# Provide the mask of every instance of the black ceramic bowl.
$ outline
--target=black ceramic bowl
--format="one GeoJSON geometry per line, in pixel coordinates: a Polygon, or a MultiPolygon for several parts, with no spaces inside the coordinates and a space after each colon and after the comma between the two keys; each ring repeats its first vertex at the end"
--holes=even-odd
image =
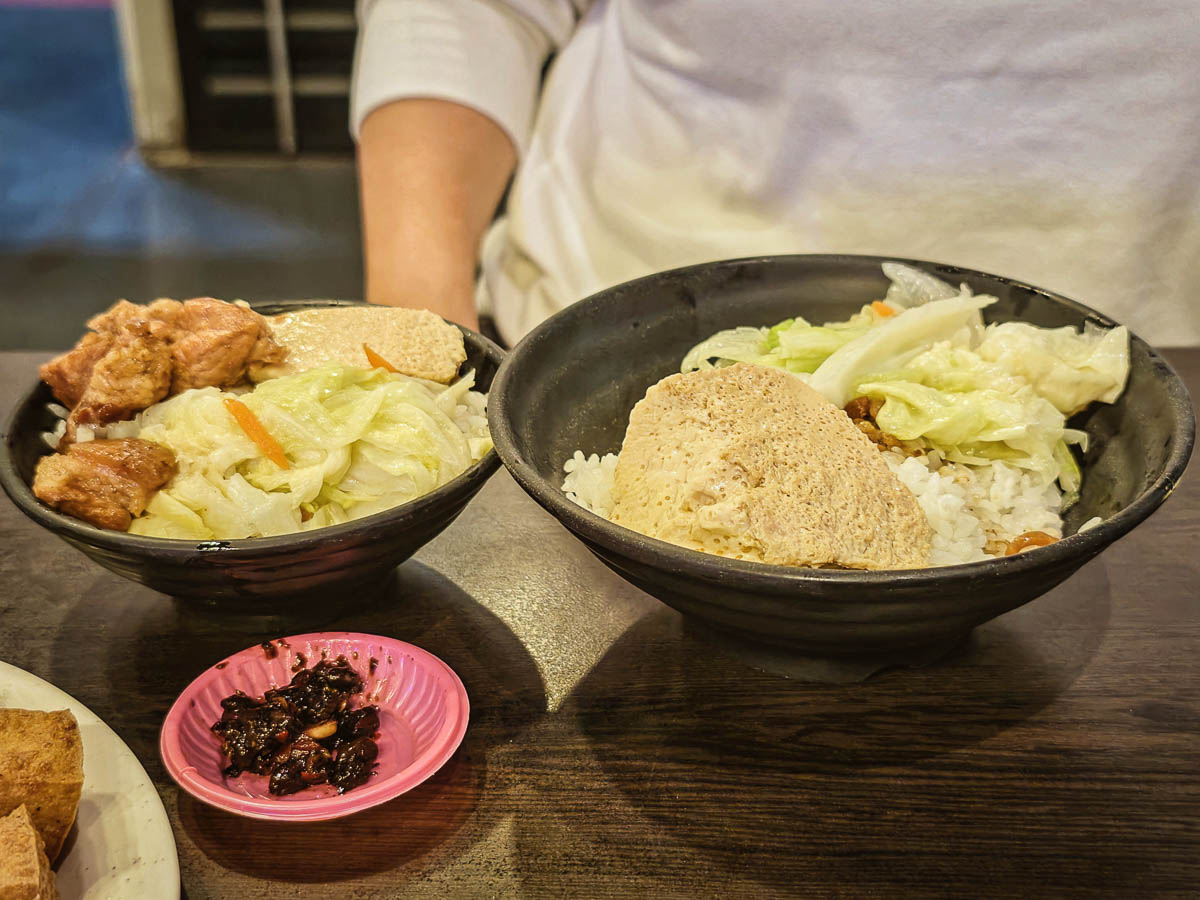
{"type": "MultiPolygon", "coordinates": [[[[1184,471],[1194,440],[1194,418],[1187,391],[1165,360],[1139,338],[1132,338],[1130,381],[1115,405],[1095,405],[1071,423],[1090,432],[1081,500],[1066,515],[1067,534],[1094,515],[1106,519],[1101,525],[1048,547],[1011,557],[950,567],[888,572],[813,570],[725,559],[655,540],[606,521],[569,501],[560,490],[563,463],[578,449],[602,454],[620,449],[630,410],[651,384],[676,370],[687,349],[719,330],[740,325],[765,326],[798,314],[814,322],[843,319],[887,291],[880,258],[855,256],[788,256],[716,262],[657,274],[602,291],[560,312],[527,336],[505,359],[488,398],[491,429],[500,457],[522,487],[617,573],[660,600],[730,636],[768,642],[811,654],[864,656],[887,662],[926,659],[964,636],[971,628],[1045,593],[1147,517],[1165,500],[1184,471]]],[[[1049,292],[1000,277],[938,264],[900,260],[1000,300],[983,311],[990,321],[1020,319],[1044,326],[1116,323],[1083,305],[1049,292]]]]}
{"type": "MultiPolygon", "coordinates": [[[[159,591],[229,611],[260,615],[273,615],[352,598],[383,583],[387,574],[450,524],[499,465],[495,450],[450,482],[407,504],[340,525],[279,537],[202,542],[145,537],[100,529],[40,504],[30,489],[37,460],[49,451],[40,434],[53,428],[57,421],[46,405],[53,400],[49,387],[38,381],[19,402],[6,427],[0,479],[6,492],[23,512],[111,571],[159,591]]],[[[468,356],[462,370],[475,369],[477,390],[488,391],[504,354],[498,346],[483,336],[463,328],[468,356]]],[[[314,307],[354,304],[325,300],[285,302],[257,305],[256,310],[268,315],[314,307]]]]}

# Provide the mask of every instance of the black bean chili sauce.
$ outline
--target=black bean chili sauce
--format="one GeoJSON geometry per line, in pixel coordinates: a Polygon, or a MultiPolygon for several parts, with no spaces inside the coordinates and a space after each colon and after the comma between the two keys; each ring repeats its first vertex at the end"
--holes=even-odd
{"type": "Polygon", "coordinates": [[[318,784],[332,784],[340,794],[365,783],[372,774],[378,752],[375,736],[379,728],[379,713],[376,705],[349,709],[351,698],[363,691],[363,680],[342,655],[333,662],[323,659],[310,669],[300,669],[287,687],[267,691],[261,699],[254,699],[239,691],[222,700],[223,716],[211,728],[222,739],[222,751],[231,761],[223,774],[234,778],[245,772],[269,776],[269,792],[276,795],[290,794],[318,784]]]}

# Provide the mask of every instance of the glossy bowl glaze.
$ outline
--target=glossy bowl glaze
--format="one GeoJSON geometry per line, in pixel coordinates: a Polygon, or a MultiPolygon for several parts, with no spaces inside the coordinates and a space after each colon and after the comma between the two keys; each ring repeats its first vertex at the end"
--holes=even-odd
{"type": "MultiPolygon", "coordinates": [[[[657,380],[675,371],[687,350],[716,331],[740,325],[771,325],[796,314],[815,322],[843,319],[885,293],[889,283],[879,267],[887,258],[852,256],[789,256],[722,261],[657,274],[605,290],[567,308],[530,333],[507,357],[490,393],[489,414],[493,438],[504,464],[527,492],[577,536],[610,568],[648,593],[730,637],[770,643],[813,655],[861,657],[882,663],[926,660],[957,641],[975,626],[1047,592],[1151,514],[1167,498],[1184,471],[1194,442],[1195,421],[1186,388],[1164,359],[1139,338],[1132,338],[1130,383],[1116,405],[1095,405],[1071,421],[1092,435],[1085,459],[1082,499],[1065,517],[1068,535],[1093,515],[1104,517],[1104,524],[1045,548],[1005,558],[957,566],[898,572],[841,571],[780,567],[704,554],[650,538],[604,520],[569,501],[562,492],[563,464],[577,450],[600,454],[619,451],[631,408],[657,380]]],[[[1109,318],[1067,298],[1004,278],[944,265],[900,259],[944,279],[1000,298],[983,312],[988,321],[1022,320],[1043,326],[1115,325],[1109,318]]]]}
{"type": "Polygon", "coordinates": [[[431,777],[451,756],[464,738],[469,715],[468,697],[459,677],[444,662],[421,648],[391,638],[357,633],[332,632],[291,636],[246,649],[206,670],[186,688],[167,713],[160,734],[160,752],[169,775],[186,791],[207,804],[250,818],[295,821],[316,821],[342,817],[393,799],[431,777]],[[244,774],[234,778],[222,774],[228,762],[220,753],[220,742],[210,727],[222,717],[221,700],[238,690],[257,698],[267,690],[288,684],[300,667],[310,668],[324,656],[332,660],[344,655],[364,679],[364,690],[355,706],[376,704],[381,714],[376,771],[368,782],[341,795],[325,784],[282,797],[269,794],[267,776],[244,774]]]}
{"type": "MultiPolygon", "coordinates": [[[[50,451],[40,436],[57,422],[46,405],[54,400],[48,387],[39,381],[21,398],[7,424],[0,468],[0,482],[14,503],[27,515],[111,571],[162,592],[232,612],[272,615],[333,604],[375,590],[392,570],[447,527],[500,465],[495,450],[447,484],[406,504],[340,525],[279,537],[200,542],[146,537],[104,530],[58,512],[38,501],[30,487],[38,459],[50,451]]],[[[498,346],[483,336],[463,328],[468,356],[462,370],[475,369],[477,389],[487,392],[504,354],[498,346]]],[[[293,301],[255,306],[258,311],[268,315],[308,308],[346,304],[333,301],[293,301]]]]}

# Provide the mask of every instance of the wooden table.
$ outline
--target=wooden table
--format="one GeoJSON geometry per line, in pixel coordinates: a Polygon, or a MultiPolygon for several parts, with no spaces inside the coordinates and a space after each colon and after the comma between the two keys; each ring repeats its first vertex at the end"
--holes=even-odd
{"type": "MultiPolygon", "coordinates": [[[[208,808],[180,792],[165,774],[156,749],[159,725],[171,702],[196,674],[226,655],[277,634],[281,625],[206,614],[111,575],[26,519],[9,502],[0,503],[2,606],[0,610],[0,657],[58,685],[102,716],[135,751],[157,784],[174,826],[186,897],[769,896],[1015,896],[1184,894],[1200,890],[1200,482],[1195,472],[1153,518],[1053,592],[978,629],[949,659],[923,669],[886,671],[860,684],[829,686],[792,681],[707,643],[674,612],[612,575],[501,471],[450,529],[399,570],[384,598],[325,625],[399,637],[437,653],[460,673],[472,700],[472,720],[463,745],[448,765],[420,788],[377,809],[333,823],[285,826],[253,822],[208,808]]],[[[4,411],[30,380],[40,354],[0,354],[4,411]]],[[[1168,354],[1200,397],[1200,349],[1168,354]]]]}

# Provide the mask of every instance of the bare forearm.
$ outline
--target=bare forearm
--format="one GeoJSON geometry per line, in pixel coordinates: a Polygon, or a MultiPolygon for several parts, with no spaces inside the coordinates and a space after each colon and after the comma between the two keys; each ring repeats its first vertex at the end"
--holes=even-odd
{"type": "Polygon", "coordinates": [[[515,151],[507,135],[489,118],[457,103],[430,99],[404,99],[375,109],[362,123],[359,145],[359,176],[362,208],[367,298],[370,302],[427,308],[472,328],[478,324],[473,298],[474,273],[479,246],[515,164],[515,151]]]}

